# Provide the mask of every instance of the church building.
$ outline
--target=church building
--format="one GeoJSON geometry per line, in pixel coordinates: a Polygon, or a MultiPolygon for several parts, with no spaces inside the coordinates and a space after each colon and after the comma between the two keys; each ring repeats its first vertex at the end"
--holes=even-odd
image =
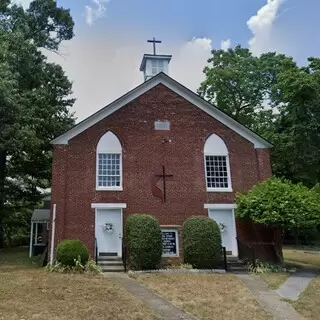
{"type": "Polygon", "coordinates": [[[267,242],[272,240],[272,232],[266,228],[254,226],[250,221],[238,221],[235,217],[235,196],[237,192],[246,192],[260,181],[271,176],[270,155],[270,143],[169,76],[170,55],[156,54],[155,45],[159,41],[153,40],[154,54],[144,54],[140,67],[144,82],[53,140],[53,162],[49,251],[53,257],[57,243],[64,239],[79,239],[86,243],[93,258],[97,249],[99,254],[109,254],[121,257],[125,223],[128,216],[137,213],[151,214],[159,220],[163,233],[163,257],[182,257],[181,228],[187,218],[194,215],[207,216],[217,221],[221,228],[223,244],[230,255],[238,256],[238,243],[267,242]]]}

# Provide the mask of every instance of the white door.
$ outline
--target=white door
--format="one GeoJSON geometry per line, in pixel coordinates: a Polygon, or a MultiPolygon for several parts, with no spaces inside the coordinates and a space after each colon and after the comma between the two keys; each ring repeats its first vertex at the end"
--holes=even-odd
{"type": "Polygon", "coordinates": [[[115,253],[121,257],[122,255],[122,209],[96,209],[96,213],[95,234],[97,240],[98,252],[101,253],[115,253]]]}
{"type": "Polygon", "coordinates": [[[231,254],[237,256],[238,254],[236,238],[236,229],[235,224],[234,213],[233,209],[209,209],[209,217],[217,222],[220,228],[221,232],[222,242],[222,246],[226,247],[227,252],[228,251],[233,253],[231,254]]]}

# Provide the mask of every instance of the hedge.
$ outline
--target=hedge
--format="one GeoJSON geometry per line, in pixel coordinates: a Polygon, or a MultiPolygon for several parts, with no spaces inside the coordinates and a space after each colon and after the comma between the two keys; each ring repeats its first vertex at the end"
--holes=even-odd
{"type": "Polygon", "coordinates": [[[162,238],[160,226],[158,220],[153,217],[153,216],[145,214],[136,214],[128,217],[126,221],[126,231],[125,229],[126,243],[128,248],[129,260],[129,267],[134,270],[147,270],[156,269],[160,265],[162,253],[162,238]]]}
{"type": "Polygon", "coordinates": [[[194,216],[189,218],[184,222],[182,231],[183,245],[183,250],[184,262],[190,264],[195,268],[202,269],[207,269],[216,268],[219,264],[221,257],[221,233],[218,224],[213,220],[207,217],[199,216],[194,216]]]}
{"type": "Polygon", "coordinates": [[[75,264],[75,260],[79,259],[80,258],[82,264],[88,263],[87,262],[89,258],[89,252],[87,247],[79,240],[63,240],[58,244],[56,252],[56,260],[62,264],[66,266],[74,266],[75,264]]]}

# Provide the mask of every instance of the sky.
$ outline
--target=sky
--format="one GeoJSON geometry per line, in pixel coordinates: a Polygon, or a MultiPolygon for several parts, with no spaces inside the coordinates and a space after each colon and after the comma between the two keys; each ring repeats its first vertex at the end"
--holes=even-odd
{"type": "MultiPolygon", "coordinates": [[[[173,55],[169,68],[169,75],[195,92],[204,78],[203,71],[212,49],[221,49],[226,50],[239,44],[252,50],[253,54],[258,55],[264,52],[274,51],[292,56],[301,65],[305,64],[309,56],[320,56],[320,46],[318,37],[320,4],[319,0],[166,0],[160,1],[150,0],[57,0],[58,6],[69,8],[75,22],[75,38],[62,44],[59,55],[51,53],[47,54],[50,61],[61,64],[69,78],[73,83],[73,96],[77,99],[73,109],[79,122],[143,82],[143,76],[139,70],[143,53],[152,53],[152,45],[146,41],[155,37],[163,42],[157,48],[157,53],[173,55]]],[[[30,0],[14,0],[26,8],[30,4],[30,0]]]]}

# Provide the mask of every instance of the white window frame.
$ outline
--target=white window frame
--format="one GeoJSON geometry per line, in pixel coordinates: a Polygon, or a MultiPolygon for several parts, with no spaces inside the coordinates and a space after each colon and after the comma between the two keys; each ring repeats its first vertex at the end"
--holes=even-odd
{"type": "Polygon", "coordinates": [[[112,132],[108,131],[101,137],[98,143],[96,153],[96,191],[123,191],[123,172],[122,147],[120,142],[117,136],[112,132]],[[99,186],[99,154],[116,154],[120,155],[120,163],[119,167],[120,171],[120,186],[99,186]]]}
{"type": "Polygon", "coordinates": [[[96,155],[96,188],[97,190],[108,191],[121,191],[123,190],[122,183],[122,153],[110,152],[98,152],[96,155]],[[119,160],[120,158],[120,163],[119,167],[120,171],[120,186],[99,186],[99,155],[102,154],[116,154],[120,155],[119,160]]]}
{"type": "Polygon", "coordinates": [[[176,242],[176,247],[177,253],[175,254],[166,254],[162,253],[162,257],[179,257],[179,236],[178,231],[177,229],[167,228],[161,228],[161,234],[164,230],[164,232],[175,232],[176,242]]]}
{"type": "Polygon", "coordinates": [[[152,76],[154,76],[159,73],[162,72],[164,72],[164,64],[163,60],[158,60],[154,59],[152,60],[151,61],[151,72],[152,76]],[[154,74],[153,70],[156,69],[156,71],[154,74]],[[162,66],[160,66],[160,63],[162,63],[162,66]],[[154,64],[156,65],[153,65],[154,64]]]}
{"type": "Polygon", "coordinates": [[[206,188],[208,192],[232,192],[231,180],[230,167],[229,155],[213,154],[207,153],[205,155],[204,153],[204,158],[205,174],[205,178],[206,188]],[[219,188],[208,187],[207,176],[208,178],[207,171],[206,160],[206,156],[215,156],[226,157],[227,174],[228,182],[228,186],[227,188],[223,188],[219,187],[219,188]]]}
{"type": "Polygon", "coordinates": [[[205,180],[206,188],[207,192],[232,192],[231,173],[229,157],[229,155],[227,147],[225,143],[222,139],[221,137],[214,133],[207,138],[207,139],[204,146],[204,158],[203,156],[205,175],[205,180]],[[228,187],[208,187],[208,175],[206,161],[206,157],[208,156],[225,157],[226,159],[227,179],[228,183],[228,187]]]}

